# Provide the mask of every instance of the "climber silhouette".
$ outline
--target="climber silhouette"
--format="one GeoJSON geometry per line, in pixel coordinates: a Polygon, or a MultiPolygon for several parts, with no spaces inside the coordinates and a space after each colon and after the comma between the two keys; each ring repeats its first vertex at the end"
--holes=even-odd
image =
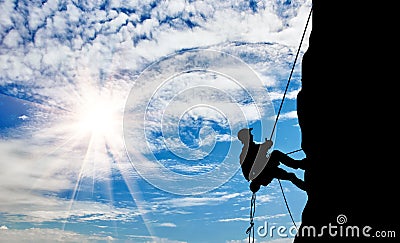
{"type": "Polygon", "coordinates": [[[302,190],[307,191],[305,182],[297,177],[294,173],[290,173],[283,169],[278,167],[281,163],[289,167],[296,169],[306,169],[309,163],[307,158],[296,160],[290,157],[279,150],[275,150],[270,153],[270,155],[267,155],[268,150],[272,147],[273,142],[266,139],[264,143],[258,144],[253,141],[253,136],[251,132],[254,128],[242,128],[237,135],[239,140],[242,142],[243,146],[240,156],[240,161],[242,172],[247,181],[251,181],[250,186],[250,190],[255,193],[259,190],[261,186],[267,186],[274,178],[284,180],[288,180],[302,190]],[[261,166],[262,165],[261,169],[257,169],[261,166]]]}

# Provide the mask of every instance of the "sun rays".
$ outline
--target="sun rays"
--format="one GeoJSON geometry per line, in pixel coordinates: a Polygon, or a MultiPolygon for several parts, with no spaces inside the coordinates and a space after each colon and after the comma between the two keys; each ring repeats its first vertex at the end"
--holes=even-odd
{"type": "MultiPolygon", "coordinates": [[[[31,156],[32,161],[43,168],[30,186],[30,190],[33,194],[46,187],[46,182],[55,177],[61,177],[65,183],[49,194],[61,201],[64,209],[58,214],[57,220],[62,230],[69,230],[76,222],[89,216],[82,215],[88,210],[81,206],[91,204],[96,205],[101,204],[110,211],[99,211],[106,217],[112,217],[119,209],[120,205],[115,195],[121,189],[115,186],[114,181],[117,173],[125,183],[127,188],[127,196],[131,198],[132,220],[136,220],[140,217],[150,237],[153,233],[146,215],[148,211],[142,201],[142,195],[125,149],[123,133],[123,118],[126,99],[131,84],[125,80],[110,77],[100,82],[95,75],[83,67],[73,82],[66,84],[62,92],[56,92],[42,100],[37,100],[31,105],[35,111],[40,112],[46,116],[38,116],[37,120],[30,119],[25,122],[33,121],[26,132],[32,137],[26,147],[31,146],[37,147],[31,156]],[[54,103],[61,104],[57,106],[51,105],[54,103]]],[[[118,235],[118,229],[117,220],[110,220],[115,230],[114,234],[118,235]]],[[[90,212],[96,212],[96,208],[92,208],[90,212]]],[[[53,210],[50,206],[49,212],[53,210]]]]}

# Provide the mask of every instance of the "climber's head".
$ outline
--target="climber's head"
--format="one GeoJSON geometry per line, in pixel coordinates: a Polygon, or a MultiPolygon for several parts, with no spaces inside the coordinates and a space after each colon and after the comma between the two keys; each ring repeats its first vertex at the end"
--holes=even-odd
{"type": "Polygon", "coordinates": [[[251,132],[253,128],[244,128],[240,130],[239,129],[238,135],[237,133],[238,138],[243,144],[247,144],[253,141],[253,134],[252,136],[251,132]]]}

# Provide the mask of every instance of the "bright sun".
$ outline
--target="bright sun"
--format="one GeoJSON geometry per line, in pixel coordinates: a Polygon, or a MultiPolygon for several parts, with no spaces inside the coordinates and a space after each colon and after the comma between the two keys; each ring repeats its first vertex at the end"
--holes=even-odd
{"type": "Polygon", "coordinates": [[[120,112],[121,105],[110,97],[104,96],[92,96],[83,103],[80,108],[76,114],[77,124],[76,128],[79,133],[83,133],[85,134],[89,133],[93,136],[102,136],[109,139],[119,134],[119,130],[121,125],[122,119],[120,112]]]}
{"type": "Polygon", "coordinates": [[[109,134],[115,127],[117,118],[115,108],[111,107],[109,103],[103,102],[91,102],[83,110],[82,114],[79,115],[80,119],[79,124],[79,130],[85,132],[91,132],[95,134],[109,134]]]}

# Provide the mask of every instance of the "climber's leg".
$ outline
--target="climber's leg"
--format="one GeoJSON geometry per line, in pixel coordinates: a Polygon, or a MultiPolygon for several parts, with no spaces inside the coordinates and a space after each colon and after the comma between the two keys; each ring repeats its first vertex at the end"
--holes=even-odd
{"type": "Polygon", "coordinates": [[[307,191],[306,188],[306,183],[302,180],[297,177],[294,173],[290,173],[280,168],[276,168],[276,169],[274,172],[275,178],[283,180],[288,180],[292,182],[295,185],[302,190],[307,191]]]}
{"type": "Polygon", "coordinates": [[[275,150],[271,152],[271,154],[268,163],[275,164],[280,162],[286,166],[296,169],[304,169],[306,168],[308,164],[308,160],[305,158],[301,160],[296,160],[290,157],[286,154],[278,150],[275,150]]]}

